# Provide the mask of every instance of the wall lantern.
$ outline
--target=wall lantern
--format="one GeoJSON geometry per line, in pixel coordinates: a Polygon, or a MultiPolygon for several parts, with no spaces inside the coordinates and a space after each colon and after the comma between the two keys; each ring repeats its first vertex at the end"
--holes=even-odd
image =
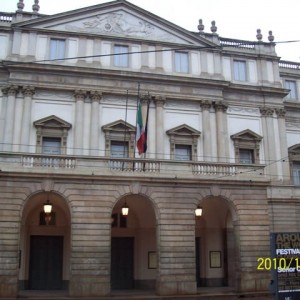
{"type": "Polygon", "coordinates": [[[52,205],[49,200],[49,192],[48,194],[47,201],[48,202],[44,203],[44,205],[45,221],[47,225],[50,223],[51,219],[52,205]]]}
{"type": "Polygon", "coordinates": [[[129,212],[129,208],[127,204],[126,205],[126,200],[124,204],[122,207],[122,215],[124,216],[128,216],[129,212]]]}
{"type": "Polygon", "coordinates": [[[198,217],[202,216],[202,214],[203,210],[201,206],[198,205],[196,209],[195,208],[195,213],[196,217],[198,217]]]}

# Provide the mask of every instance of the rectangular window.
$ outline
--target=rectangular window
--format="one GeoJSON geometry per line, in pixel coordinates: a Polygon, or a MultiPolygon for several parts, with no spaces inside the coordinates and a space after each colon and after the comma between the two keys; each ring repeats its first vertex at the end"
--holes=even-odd
{"type": "Polygon", "coordinates": [[[240,149],[239,151],[240,157],[240,163],[243,164],[252,164],[254,163],[254,159],[253,150],[244,149],[240,149]]]}
{"type": "Polygon", "coordinates": [[[186,52],[181,52],[177,51],[176,53],[175,51],[175,70],[176,72],[187,73],[189,72],[189,66],[188,53],[186,52]]]}
{"type": "Polygon", "coordinates": [[[192,159],[191,152],[191,145],[175,145],[175,159],[178,160],[190,161],[192,159]]]}
{"type": "Polygon", "coordinates": [[[50,54],[49,58],[52,60],[60,59],[64,59],[65,57],[65,40],[59,39],[51,39],[50,42],[50,54]]]}
{"type": "Polygon", "coordinates": [[[128,158],[128,142],[116,141],[111,141],[111,157],[116,158],[128,158]]]}
{"type": "Polygon", "coordinates": [[[240,61],[236,60],[235,62],[234,60],[234,80],[241,81],[246,81],[246,62],[244,61],[240,61]]]}
{"type": "Polygon", "coordinates": [[[128,54],[129,50],[128,46],[116,45],[114,47],[114,66],[123,67],[128,67],[129,65],[129,56],[128,54]]]}
{"type": "Polygon", "coordinates": [[[296,185],[300,185],[300,162],[294,162],[293,165],[293,176],[294,184],[296,185]]]}
{"type": "Polygon", "coordinates": [[[297,99],[297,88],[296,81],[294,81],[286,80],[285,83],[285,88],[290,90],[289,94],[287,96],[288,99],[297,99]]]}
{"type": "Polygon", "coordinates": [[[43,137],[42,144],[42,152],[43,154],[52,155],[60,155],[61,153],[61,139],[59,138],[43,137]]]}

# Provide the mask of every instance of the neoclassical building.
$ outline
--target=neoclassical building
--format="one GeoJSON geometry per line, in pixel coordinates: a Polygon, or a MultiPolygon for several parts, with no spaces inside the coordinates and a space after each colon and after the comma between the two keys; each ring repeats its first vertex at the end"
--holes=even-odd
{"type": "Polygon", "coordinates": [[[256,42],[219,37],[215,23],[206,31],[200,19],[197,32],[190,32],[124,0],[118,0],[54,15],[40,15],[38,1],[34,1],[33,12],[25,11],[23,1],[18,1],[16,13],[0,13],[0,289],[0,298],[16,298],[23,290],[63,290],[73,297],[91,297],[108,296],[116,290],[150,289],[158,295],[201,294],[202,287],[226,287],[237,295],[268,293],[271,271],[257,271],[258,257],[270,257],[270,232],[298,232],[300,228],[300,64],[281,60],[276,54],[274,39],[271,32],[266,43],[258,32],[256,42]],[[141,102],[144,118],[148,107],[148,137],[147,152],[139,156],[136,147],[136,119],[138,98],[141,102]],[[45,214],[43,207],[48,200],[52,207],[51,215],[45,214]],[[121,213],[125,204],[130,209],[127,217],[121,213]],[[202,216],[195,216],[196,207],[202,207],[202,216]]]}

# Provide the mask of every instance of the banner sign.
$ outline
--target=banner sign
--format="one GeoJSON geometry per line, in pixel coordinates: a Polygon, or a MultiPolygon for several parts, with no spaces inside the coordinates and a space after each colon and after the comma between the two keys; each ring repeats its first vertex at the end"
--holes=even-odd
{"type": "Polygon", "coordinates": [[[272,289],[276,294],[276,300],[300,300],[300,233],[271,233],[271,253],[272,257],[269,263],[272,269],[272,289]]]}

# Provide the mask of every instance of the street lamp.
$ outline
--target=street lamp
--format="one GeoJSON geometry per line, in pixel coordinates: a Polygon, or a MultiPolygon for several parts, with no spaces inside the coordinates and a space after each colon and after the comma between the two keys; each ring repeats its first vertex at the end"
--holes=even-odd
{"type": "Polygon", "coordinates": [[[129,212],[129,208],[126,202],[126,200],[124,204],[122,207],[122,215],[124,216],[128,216],[129,212]]]}
{"type": "Polygon", "coordinates": [[[48,192],[47,202],[43,204],[45,205],[42,207],[44,207],[45,219],[46,224],[49,225],[49,224],[51,220],[52,205],[49,200],[49,194],[48,192]]]}
{"type": "Polygon", "coordinates": [[[198,217],[202,216],[202,214],[203,210],[201,206],[198,205],[196,209],[195,208],[195,213],[196,217],[198,217]]]}

